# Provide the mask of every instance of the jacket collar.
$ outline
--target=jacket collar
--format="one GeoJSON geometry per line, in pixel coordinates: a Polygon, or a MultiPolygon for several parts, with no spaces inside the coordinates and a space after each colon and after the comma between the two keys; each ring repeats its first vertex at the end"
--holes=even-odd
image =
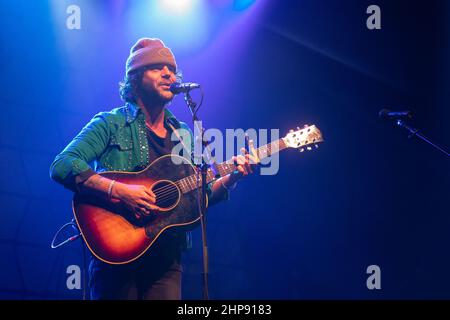
{"type": "MultiPolygon", "coordinates": [[[[125,110],[126,114],[126,119],[127,123],[131,123],[135,121],[140,115],[141,113],[143,117],[143,113],[141,109],[138,105],[131,103],[127,103],[126,106],[125,110]]],[[[171,124],[176,128],[180,128],[180,124],[178,120],[176,118],[171,111],[166,108],[164,110],[165,114],[164,115],[164,119],[165,123],[169,123],[171,124]]]]}

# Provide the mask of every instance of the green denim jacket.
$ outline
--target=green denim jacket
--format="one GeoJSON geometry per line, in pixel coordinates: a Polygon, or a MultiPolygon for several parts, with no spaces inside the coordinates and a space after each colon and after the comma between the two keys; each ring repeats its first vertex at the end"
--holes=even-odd
{"type": "MultiPolygon", "coordinates": [[[[113,109],[109,112],[102,112],[97,114],[66,147],[61,153],[57,155],[50,168],[50,177],[72,191],[78,191],[77,185],[97,172],[108,171],[123,171],[134,172],[142,170],[149,165],[148,148],[148,143],[146,135],[145,116],[139,107],[128,102],[125,106],[113,109]]],[[[184,145],[193,149],[193,143],[192,132],[186,124],[177,120],[169,110],[165,109],[165,122],[171,124],[177,131],[184,145]]],[[[221,200],[228,199],[227,193],[220,199],[211,196],[212,181],[208,186],[208,204],[212,205],[221,200]]]]}

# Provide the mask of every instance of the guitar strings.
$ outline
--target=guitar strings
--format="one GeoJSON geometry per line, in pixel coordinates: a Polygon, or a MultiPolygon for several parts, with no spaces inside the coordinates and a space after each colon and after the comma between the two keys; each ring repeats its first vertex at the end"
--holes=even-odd
{"type": "Polygon", "coordinates": [[[157,198],[156,200],[159,201],[166,201],[173,198],[177,198],[178,196],[178,189],[172,185],[169,185],[153,190],[157,198]]]}
{"type": "Polygon", "coordinates": [[[165,196],[175,193],[179,194],[178,193],[178,190],[175,188],[171,190],[167,190],[162,193],[157,194],[157,192],[154,192],[157,198],[161,199],[165,196]]]}
{"type": "MultiPolygon", "coordinates": [[[[178,196],[178,189],[173,186],[172,184],[168,184],[168,185],[163,186],[156,189],[152,190],[155,194],[157,197],[156,201],[166,201],[172,198],[177,198],[178,196]],[[174,197],[175,193],[177,196],[174,197]]],[[[174,182],[174,183],[180,190],[184,194],[183,189],[187,189],[187,191],[189,191],[193,190],[199,186],[194,186],[194,187],[188,182],[184,182],[184,185],[182,181],[187,179],[190,177],[185,177],[187,178],[184,178],[174,182]]]]}
{"type": "MultiPolygon", "coordinates": [[[[155,200],[158,202],[162,202],[177,198],[178,196],[178,189],[174,186],[170,184],[169,184],[153,190],[155,194],[157,199],[155,200]]],[[[183,187],[191,188],[192,186],[186,182],[184,186],[181,182],[183,179],[180,180],[173,183],[180,189],[183,189],[183,187]]],[[[179,190],[182,191],[184,190],[179,190]]]]}
{"type": "MultiPolygon", "coordinates": [[[[177,190],[173,185],[169,184],[167,185],[154,190],[153,191],[155,194],[159,192],[160,193],[156,196],[158,197],[160,201],[165,201],[166,199],[170,199],[171,195],[172,194],[176,192],[177,194],[177,190]]],[[[174,182],[174,183],[183,193],[183,187],[187,187],[188,191],[192,190],[198,187],[199,186],[197,186],[193,188],[187,179],[191,178],[190,177],[186,177],[184,178],[174,182]],[[188,182],[184,182],[184,186],[183,184],[183,180],[185,180],[188,182]]],[[[271,144],[263,146],[267,148],[269,153],[271,152],[270,148],[271,149],[273,142],[271,144]]],[[[279,149],[281,150],[283,149],[279,144],[279,149]]],[[[261,147],[257,149],[259,152],[262,147],[261,147]]],[[[278,144],[281,141],[277,141],[278,144]]],[[[195,181],[193,182],[197,182],[199,181],[195,181]]],[[[228,164],[229,165],[232,163],[228,164]]]]}
{"type": "MultiPolygon", "coordinates": [[[[164,194],[164,192],[170,191],[174,188],[176,189],[173,185],[169,184],[168,185],[152,190],[156,195],[157,192],[161,192],[160,195],[164,194]]],[[[183,189],[183,185],[182,184],[180,185],[176,182],[174,183],[179,189],[183,189]]]]}
{"type": "MultiPolygon", "coordinates": [[[[195,179],[194,184],[194,188],[189,181],[189,180],[192,176],[193,175],[186,177],[174,182],[173,183],[183,191],[182,189],[185,188],[189,191],[196,189],[198,186],[196,186],[197,182],[195,179]]],[[[170,191],[171,188],[173,188],[173,186],[169,184],[168,185],[161,187],[156,190],[161,191],[170,191]]],[[[231,165],[231,163],[226,165],[228,166],[227,167],[231,165]]],[[[224,176],[226,174],[221,174],[221,176],[224,176]]]]}
{"type": "Polygon", "coordinates": [[[178,198],[178,192],[177,192],[170,194],[166,195],[163,197],[157,197],[156,202],[157,203],[165,202],[170,201],[171,201],[178,198]]]}
{"type": "MultiPolygon", "coordinates": [[[[173,198],[174,194],[178,194],[178,190],[171,184],[169,184],[158,188],[154,190],[152,190],[155,194],[157,197],[157,201],[166,201],[172,198],[173,198]]],[[[195,185],[193,187],[188,179],[191,177],[189,176],[174,182],[173,183],[179,188],[182,193],[184,193],[184,189],[186,189],[186,191],[190,191],[195,189],[199,187],[195,185]]],[[[196,185],[198,181],[194,181],[196,185]]]]}
{"type": "MultiPolygon", "coordinates": [[[[181,189],[187,188],[188,189],[192,188],[191,184],[188,182],[184,182],[184,185],[182,181],[183,180],[187,178],[184,178],[175,182],[174,183],[175,185],[181,189]]],[[[172,188],[173,188],[173,185],[169,184],[168,185],[161,187],[155,190],[161,191],[167,191],[172,188]]],[[[154,190],[153,190],[154,193],[156,191],[154,190]]]]}

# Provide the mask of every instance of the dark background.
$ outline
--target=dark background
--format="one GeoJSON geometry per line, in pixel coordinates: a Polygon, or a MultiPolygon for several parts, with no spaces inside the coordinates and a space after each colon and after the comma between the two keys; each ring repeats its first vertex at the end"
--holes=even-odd
{"type": "MultiPolygon", "coordinates": [[[[160,37],[173,50],[186,80],[202,83],[206,98],[200,116],[207,128],[279,128],[281,136],[297,126],[315,123],[321,130],[326,140],[317,151],[303,154],[291,149],[280,154],[280,170],[275,176],[253,176],[240,183],[227,202],[210,208],[208,229],[211,271],[210,295],[215,299],[450,299],[450,276],[449,158],[418,139],[408,139],[406,131],[378,118],[380,108],[414,111],[412,124],[438,144],[450,147],[449,121],[450,3],[446,1],[256,1],[247,8],[240,8],[235,1],[213,1],[204,6],[207,18],[192,26],[149,19],[140,2],[112,1],[27,1],[1,2],[0,37],[0,111],[0,161],[2,172],[0,187],[0,299],[80,299],[82,291],[66,289],[67,265],[83,265],[79,240],[59,250],[50,250],[50,242],[58,227],[71,219],[71,193],[49,179],[48,169],[53,159],[94,114],[121,105],[117,84],[122,78],[129,49],[141,36],[160,37]],[[65,11],[69,4],[78,4],[82,12],[82,30],[69,30],[64,26],[68,15],[65,11]],[[381,7],[381,30],[368,30],[366,9],[371,3],[381,7]],[[368,290],[366,267],[377,264],[381,269],[381,290],[368,290]]],[[[200,299],[201,246],[199,229],[194,234],[194,248],[185,255],[183,292],[185,298],[200,299]]],[[[170,109],[181,119],[192,124],[182,97],[177,97],[170,109]]]]}

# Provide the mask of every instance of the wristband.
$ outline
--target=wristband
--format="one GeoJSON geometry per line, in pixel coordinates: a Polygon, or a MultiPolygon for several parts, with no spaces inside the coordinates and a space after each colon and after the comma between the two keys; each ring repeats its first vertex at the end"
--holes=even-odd
{"type": "Polygon", "coordinates": [[[110,183],[108,190],[108,198],[111,199],[112,197],[112,190],[114,185],[116,181],[114,180],[113,179],[110,183]]]}

